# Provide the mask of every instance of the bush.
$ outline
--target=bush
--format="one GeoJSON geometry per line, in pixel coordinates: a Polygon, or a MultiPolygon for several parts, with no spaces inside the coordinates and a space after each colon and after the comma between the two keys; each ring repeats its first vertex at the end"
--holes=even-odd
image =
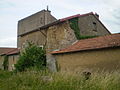
{"type": "Polygon", "coordinates": [[[39,47],[36,46],[36,45],[29,43],[28,42],[28,47],[26,48],[25,49],[20,55],[19,59],[17,63],[18,64],[15,64],[16,71],[24,71],[24,70],[32,67],[36,67],[37,69],[41,69],[45,68],[46,64],[46,59],[45,50],[43,48],[39,47]]]}

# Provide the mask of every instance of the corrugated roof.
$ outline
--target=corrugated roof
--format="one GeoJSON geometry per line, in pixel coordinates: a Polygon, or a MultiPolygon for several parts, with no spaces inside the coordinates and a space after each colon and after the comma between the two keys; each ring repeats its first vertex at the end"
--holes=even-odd
{"type": "Polygon", "coordinates": [[[78,41],[74,44],[64,49],[57,51],[50,52],[53,54],[65,53],[70,52],[74,52],[88,50],[98,49],[112,47],[116,47],[120,46],[120,33],[116,34],[114,34],[110,35],[102,36],[94,38],[80,40],[78,41]]]}

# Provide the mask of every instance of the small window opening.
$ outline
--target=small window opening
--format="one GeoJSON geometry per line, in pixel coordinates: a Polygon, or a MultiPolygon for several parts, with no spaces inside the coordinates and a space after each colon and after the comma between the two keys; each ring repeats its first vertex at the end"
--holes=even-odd
{"type": "Polygon", "coordinates": [[[41,16],[40,20],[40,24],[43,24],[43,18],[41,16]]]}
{"type": "Polygon", "coordinates": [[[93,31],[97,32],[97,23],[95,22],[93,22],[93,31]]]}

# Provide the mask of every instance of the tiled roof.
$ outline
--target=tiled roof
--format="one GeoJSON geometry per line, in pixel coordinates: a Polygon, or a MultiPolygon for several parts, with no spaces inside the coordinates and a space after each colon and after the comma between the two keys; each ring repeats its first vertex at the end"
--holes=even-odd
{"type": "MultiPolygon", "coordinates": [[[[0,54],[1,55],[10,55],[19,53],[19,49],[17,48],[8,48],[10,49],[4,48],[3,50],[5,51],[0,54]]],[[[1,48],[0,47],[0,49],[1,49],[1,48]]]]}
{"type": "MultiPolygon", "coordinates": [[[[107,29],[102,23],[95,15],[93,12],[89,12],[91,13],[82,14],[78,14],[64,18],[60,19],[46,25],[42,26],[37,29],[24,33],[20,35],[17,36],[23,36],[27,34],[35,32],[40,30],[43,29],[50,27],[50,26],[58,24],[65,21],[69,20],[73,18],[86,16],[91,15],[93,15],[103,26],[107,29]]],[[[108,32],[110,33],[109,30],[108,32]]]]}
{"type": "Polygon", "coordinates": [[[0,47],[0,55],[10,51],[16,49],[14,48],[8,48],[0,47]]]}
{"type": "Polygon", "coordinates": [[[114,34],[103,36],[98,37],[94,38],[80,40],[78,41],[74,44],[64,49],[57,51],[50,52],[53,54],[65,53],[70,52],[74,52],[88,50],[98,49],[112,47],[116,47],[120,46],[120,33],[116,34],[114,34]]]}
{"type": "Polygon", "coordinates": [[[10,55],[17,54],[21,51],[17,48],[11,51],[6,53],[6,55],[10,55]]]}
{"type": "Polygon", "coordinates": [[[73,18],[85,16],[92,15],[94,15],[94,13],[92,12],[84,14],[79,14],[71,16],[64,18],[60,19],[60,22],[62,22],[73,18]]]}

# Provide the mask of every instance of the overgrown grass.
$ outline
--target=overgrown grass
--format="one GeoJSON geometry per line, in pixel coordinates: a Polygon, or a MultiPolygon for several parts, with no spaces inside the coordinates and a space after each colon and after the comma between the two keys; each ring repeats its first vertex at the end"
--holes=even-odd
{"type": "Polygon", "coordinates": [[[70,73],[63,72],[51,73],[47,71],[43,71],[27,70],[29,71],[18,73],[13,73],[5,71],[0,71],[0,90],[120,90],[120,74],[119,72],[107,73],[96,73],[92,74],[90,78],[87,81],[82,74],[70,73]]]}

